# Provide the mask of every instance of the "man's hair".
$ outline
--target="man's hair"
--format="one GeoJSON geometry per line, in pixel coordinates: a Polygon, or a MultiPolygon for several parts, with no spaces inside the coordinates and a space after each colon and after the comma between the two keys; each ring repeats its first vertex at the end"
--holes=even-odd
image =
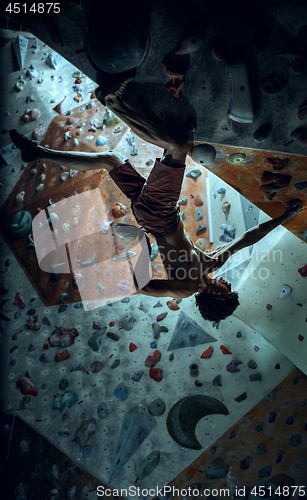
{"type": "Polygon", "coordinates": [[[209,321],[218,322],[226,318],[232,314],[239,305],[238,295],[235,291],[226,296],[222,294],[212,294],[208,288],[203,291],[195,294],[196,304],[201,314],[204,319],[209,321]]]}

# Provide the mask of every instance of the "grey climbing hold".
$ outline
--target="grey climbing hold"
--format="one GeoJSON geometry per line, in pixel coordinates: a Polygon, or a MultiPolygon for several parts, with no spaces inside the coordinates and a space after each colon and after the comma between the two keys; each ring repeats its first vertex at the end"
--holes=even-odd
{"type": "Polygon", "coordinates": [[[106,404],[104,403],[100,403],[97,408],[97,414],[100,419],[103,419],[108,417],[109,415],[109,410],[106,404]]]}
{"type": "Polygon", "coordinates": [[[254,360],[250,360],[247,365],[250,369],[255,369],[257,368],[257,364],[254,360]]]}
{"type": "Polygon", "coordinates": [[[199,170],[201,169],[196,168],[191,170],[186,174],[186,177],[192,178],[193,180],[197,180],[197,178],[203,173],[199,170]]]}
{"type": "Polygon", "coordinates": [[[262,375],[259,373],[253,373],[255,374],[251,374],[249,377],[250,381],[261,381],[262,379],[262,375]]]}
{"type": "Polygon", "coordinates": [[[256,142],[260,143],[264,142],[264,140],[268,138],[272,131],[272,125],[269,123],[264,123],[254,132],[253,137],[256,142]]]}
{"type": "Polygon", "coordinates": [[[181,206],[182,205],[186,205],[188,201],[188,199],[186,195],[185,195],[181,198],[183,199],[178,200],[177,205],[181,206]]]}
{"type": "Polygon", "coordinates": [[[216,155],[216,151],[214,147],[212,145],[208,144],[201,144],[194,146],[192,149],[191,156],[193,161],[202,165],[209,166],[215,161],[216,155]]]}
{"type": "Polygon", "coordinates": [[[216,339],[214,338],[202,328],[192,319],[181,310],[179,317],[175,326],[171,340],[167,350],[169,351],[177,349],[199,345],[206,343],[216,342],[216,339]]]}
{"type": "Polygon", "coordinates": [[[198,221],[204,218],[203,217],[201,210],[197,207],[195,210],[195,215],[196,221],[198,221]]]}
{"type": "Polygon", "coordinates": [[[193,377],[197,377],[199,374],[199,367],[196,363],[192,363],[189,367],[190,375],[193,377]]]}
{"type": "Polygon", "coordinates": [[[197,236],[205,232],[207,229],[205,225],[199,225],[197,226],[195,231],[196,235],[197,236]]]}
{"type": "Polygon", "coordinates": [[[136,322],[136,319],[134,315],[130,313],[125,313],[127,314],[122,315],[120,319],[120,321],[122,328],[128,331],[132,330],[135,322],[136,322]]]}
{"type": "Polygon", "coordinates": [[[165,412],[166,408],[165,402],[160,398],[158,398],[151,402],[148,408],[148,410],[151,415],[157,416],[161,416],[165,412]]]}
{"type": "Polygon", "coordinates": [[[221,379],[221,375],[220,374],[215,377],[214,378],[212,381],[212,385],[214,386],[221,387],[222,385],[221,379]]]}
{"type": "Polygon", "coordinates": [[[285,284],[284,284],[281,289],[279,298],[282,299],[286,299],[292,293],[292,289],[289,285],[285,284]]]}

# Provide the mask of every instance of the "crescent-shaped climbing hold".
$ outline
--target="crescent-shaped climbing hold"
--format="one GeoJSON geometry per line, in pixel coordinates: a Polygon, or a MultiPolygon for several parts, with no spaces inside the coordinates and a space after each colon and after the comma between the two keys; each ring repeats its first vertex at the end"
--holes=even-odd
{"type": "Polygon", "coordinates": [[[218,414],[228,415],[229,413],[225,405],[215,398],[203,395],[195,395],[193,396],[188,396],[181,399],[171,408],[168,414],[166,423],[169,434],[174,440],[182,446],[192,449],[201,449],[201,445],[198,441],[195,434],[196,427],[198,423],[205,415],[218,414]]]}

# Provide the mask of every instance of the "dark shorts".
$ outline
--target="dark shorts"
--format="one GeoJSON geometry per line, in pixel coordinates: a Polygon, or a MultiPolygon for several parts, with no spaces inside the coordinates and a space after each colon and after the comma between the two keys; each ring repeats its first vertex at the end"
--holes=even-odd
{"type": "Polygon", "coordinates": [[[147,180],[139,174],[131,164],[127,161],[123,164],[112,169],[109,174],[116,184],[121,190],[131,201],[131,207],[134,215],[139,225],[146,231],[154,235],[164,235],[175,230],[179,222],[179,211],[177,204],[180,194],[185,167],[171,167],[163,164],[156,160],[147,180]]]}

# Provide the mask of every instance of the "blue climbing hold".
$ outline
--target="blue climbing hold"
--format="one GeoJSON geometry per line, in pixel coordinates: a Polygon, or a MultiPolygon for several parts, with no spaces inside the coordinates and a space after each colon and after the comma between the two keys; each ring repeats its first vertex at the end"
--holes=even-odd
{"type": "Polygon", "coordinates": [[[113,395],[120,399],[122,401],[124,401],[128,399],[129,392],[127,386],[123,383],[121,383],[117,385],[113,392],[113,395]]]}
{"type": "Polygon", "coordinates": [[[193,178],[191,179],[196,180],[202,173],[200,169],[196,168],[191,170],[186,174],[186,177],[193,178]]]}

